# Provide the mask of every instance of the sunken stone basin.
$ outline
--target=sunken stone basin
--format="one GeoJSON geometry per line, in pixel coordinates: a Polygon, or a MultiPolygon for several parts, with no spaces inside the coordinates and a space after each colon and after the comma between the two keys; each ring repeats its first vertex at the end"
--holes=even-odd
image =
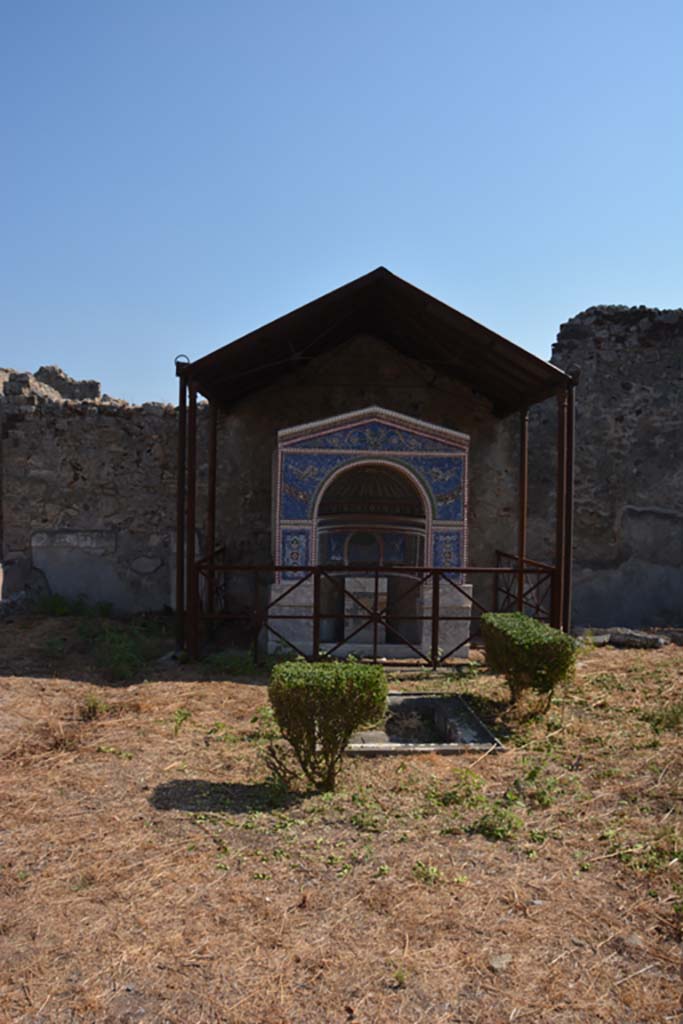
{"type": "Polygon", "coordinates": [[[504,749],[500,742],[474,713],[459,694],[412,694],[389,692],[387,712],[384,723],[354,735],[347,749],[347,753],[368,755],[387,754],[433,753],[450,754],[504,749]]]}

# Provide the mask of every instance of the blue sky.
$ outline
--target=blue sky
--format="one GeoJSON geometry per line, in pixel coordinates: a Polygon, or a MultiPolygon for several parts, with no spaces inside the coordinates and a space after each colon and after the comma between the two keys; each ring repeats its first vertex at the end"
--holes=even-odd
{"type": "Polygon", "coordinates": [[[212,0],[4,0],[0,38],[2,117],[0,292],[0,365],[34,370],[42,363],[58,363],[74,376],[100,378],[106,391],[134,401],[175,399],[173,357],[181,351],[194,358],[381,264],[547,359],[559,324],[592,303],[619,303],[677,307],[683,304],[683,6],[679,0],[564,2],[400,2],[216,2],[212,0]]]}

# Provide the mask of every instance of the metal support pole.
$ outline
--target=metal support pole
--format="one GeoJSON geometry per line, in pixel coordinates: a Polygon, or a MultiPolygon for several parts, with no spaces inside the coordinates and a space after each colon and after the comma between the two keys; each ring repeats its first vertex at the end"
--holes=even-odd
{"type": "Polygon", "coordinates": [[[564,564],[563,577],[563,628],[565,632],[569,632],[571,628],[572,590],[573,532],[573,519],[575,463],[575,383],[572,384],[567,393],[567,461],[566,465],[565,524],[564,564]]]}
{"type": "Polygon", "coordinates": [[[187,464],[187,525],[186,548],[186,573],[188,588],[188,599],[187,603],[188,617],[187,643],[189,652],[194,659],[199,656],[199,601],[195,546],[196,528],[196,479],[197,475],[196,454],[196,444],[197,422],[196,416],[197,402],[197,388],[195,383],[190,380],[187,428],[188,439],[187,464]]]}
{"type": "Polygon", "coordinates": [[[373,618],[373,662],[377,662],[378,634],[378,615],[379,593],[379,572],[375,567],[374,576],[373,618]]]}
{"type": "Polygon", "coordinates": [[[214,569],[215,559],[216,505],[216,469],[217,447],[217,406],[211,401],[209,408],[208,466],[208,498],[207,502],[206,555],[208,559],[208,578],[207,611],[209,615],[213,615],[215,608],[215,574],[214,569]]]}
{"type": "Polygon", "coordinates": [[[433,572],[432,577],[432,626],[431,649],[432,668],[436,669],[438,667],[439,655],[439,627],[440,605],[440,577],[438,573],[433,572]]]}
{"type": "Polygon", "coordinates": [[[312,654],[313,660],[318,660],[320,656],[320,598],[321,586],[320,569],[315,567],[313,573],[313,649],[312,654]]]}
{"type": "Polygon", "coordinates": [[[253,638],[252,653],[254,664],[259,665],[261,661],[259,643],[259,638],[262,625],[261,613],[259,603],[259,580],[258,573],[254,571],[253,578],[252,600],[253,612],[253,621],[254,625],[253,638]]]}
{"type": "Polygon", "coordinates": [[[566,522],[567,462],[567,391],[564,390],[557,395],[557,477],[556,500],[556,534],[552,626],[562,629],[564,621],[563,603],[564,597],[564,585],[566,522]]]}
{"type": "Polygon", "coordinates": [[[186,463],[186,404],[187,388],[182,363],[176,363],[176,370],[179,380],[178,427],[176,518],[176,591],[175,596],[176,618],[176,644],[178,651],[185,647],[185,485],[186,463]]]}
{"type": "Polygon", "coordinates": [[[529,415],[528,410],[523,410],[520,415],[520,456],[519,481],[518,551],[517,609],[521,613],[524,609],[525,571],[528,510],[528,433],[529,415]]]}

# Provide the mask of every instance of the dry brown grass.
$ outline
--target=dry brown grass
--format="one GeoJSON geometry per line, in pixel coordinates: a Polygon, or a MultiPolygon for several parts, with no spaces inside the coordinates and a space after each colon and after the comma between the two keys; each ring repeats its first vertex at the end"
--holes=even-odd
{"type": "MultiPolygon", "coordinates": [[[[202,679],[192,666],[147,669],[147,681],[124,687],[108,687],[73,638],[74,622],[27,619],[0,625],[0,734],[3,812],[0,828],[0,1018],[19,1024],[160,1022],[242,1024],[495,1024],[528,1020],[537,1024],[659,1024],[680,1020],[681,807],[683,740],[674,714],[658,734],[643,715],[682,700],[683,651],[675,647],[653,652],[593,651],[581,657],[577,685],[554,702],[547,718],[517,727],[507,753],[478,760],[473,757],[355,760],[344,772],[338,794],[288,798],[267,784],[251,719],[266,700],[262,684],[202,679]],[[518,834],[496,842],[468,829],[498,800],[522,820],[518,834]],[[468,788],[462,769],[475,762],[486,804],[464,807],[447,799],[454,787],[468,788]],[[55,656],[55,635],[66,637],[63,654],[55,656]]],[[[456,684],[489,699],[502,698],[499,681],[483,675],[456,684]]]]}

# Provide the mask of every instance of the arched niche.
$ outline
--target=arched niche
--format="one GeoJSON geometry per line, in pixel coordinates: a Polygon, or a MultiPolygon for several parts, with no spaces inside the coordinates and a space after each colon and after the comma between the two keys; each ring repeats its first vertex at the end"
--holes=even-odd
{"type": "Polygon", "coordinates": [[[431,512],[427,496],[405,471],[396,466],[370,460],[356,463],[337,472],[322,491],[315,513],[316,558],[319,564],[344,564],[410,565],[423,565],[427,524],[431,522],[431,512]]]}
{"type": "Polygon", "coordinates": [[[402,467],[368,459],[335,472],[320,495],[314,516],[315,544],[319,564],[334,567],[335,571],[321,580],[321,639],[325,642],[340,642],[353,619],[353,599],[345,601],[338,577],[343,577],[345,587],[352,586],[361,601],[366,590],[368,598],[375,599],[374,575],[367,567],[392,568],[376,583],[378,604],[387,610],[389,640],[402,636],[414,643],[419,642],[419,591],[413,584],[415,567],[423,565],[427,527],[431,525],[431,510],[428,496],[414,478],[402,467]]]}

